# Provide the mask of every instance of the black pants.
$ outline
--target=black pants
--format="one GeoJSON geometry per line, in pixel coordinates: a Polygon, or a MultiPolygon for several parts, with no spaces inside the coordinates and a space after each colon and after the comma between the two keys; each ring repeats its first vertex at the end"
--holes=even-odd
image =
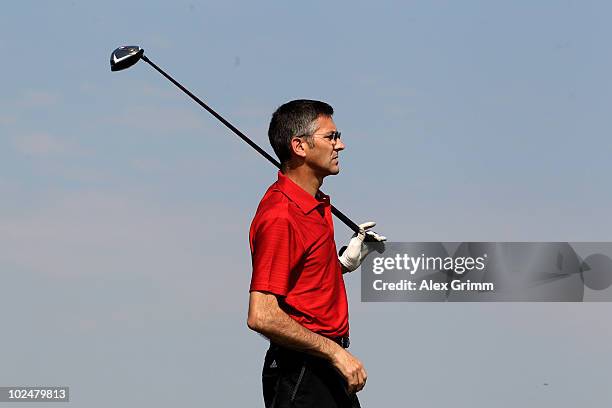
{"type": "Polygon", "coordinates": [[[271,344],[265,358],[262,375],[264,400],[266,408],[304,407],[331,408],[361,408],[356,394],[349,395],[346,388],[346,383],[342,376],[337,372],[329,362],[319,358],[271,344]]]}

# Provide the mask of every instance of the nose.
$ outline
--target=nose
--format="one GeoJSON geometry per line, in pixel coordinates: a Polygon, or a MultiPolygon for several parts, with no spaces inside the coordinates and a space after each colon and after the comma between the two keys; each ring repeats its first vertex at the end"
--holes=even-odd
{"type": "Polygon", "coordinates": [[[342,140],[341,138],[338,138],[335,143],[334,150],[339,151],[344,150],[346,146],[342,140]]]}

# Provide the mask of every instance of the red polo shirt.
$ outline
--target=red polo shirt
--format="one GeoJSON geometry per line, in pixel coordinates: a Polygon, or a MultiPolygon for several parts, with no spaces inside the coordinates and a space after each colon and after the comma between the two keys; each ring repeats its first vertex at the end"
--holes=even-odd
{"type": "Polygon", "coordinates": [[[253,270],[250,290],[268,292],[278,295],[281,308],[299,323],[312,331],[327,337],[338,337],[348,335],[348,305],[341,267],[337,257],[329,196],[319,192],[316,199],[288,178],[279,172],[277,181],[269,187],[261,201],[251,225],[249,236],[253,270]]]}

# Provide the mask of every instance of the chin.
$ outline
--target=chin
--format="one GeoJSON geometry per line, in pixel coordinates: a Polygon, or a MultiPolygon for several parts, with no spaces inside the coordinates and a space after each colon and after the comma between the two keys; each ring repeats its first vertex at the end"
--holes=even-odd
{"type": "Polygon", "coordinates": [[[326,177],[331,175],[335,175],[339,174],[340,170],[340,168],[338,165],[334,166],[333,166],[325,168],[320,168],[315,172],[321,177],[326,177]]]}

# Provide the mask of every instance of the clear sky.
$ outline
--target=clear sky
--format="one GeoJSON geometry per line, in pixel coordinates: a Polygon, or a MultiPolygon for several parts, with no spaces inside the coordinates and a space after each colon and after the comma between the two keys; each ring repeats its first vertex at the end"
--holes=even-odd
{"type": "MultiPolygon", "coordinates": [[[[341,155],[341,175],[326,180],[324,190],[336,205],[356,221],[376,220],[379,232],[396,241],[612,241],[612,217],[610,110],[612,99],[611,6],[606,2],[587,1],[235,2],[137,2],[24,1],[5,4],[0,15],[1,90],[0,107],[0,313],[2,325],[0,385],[70,385],[72,407],[143,406],[263,406],[259,378],[266,342],[245,327],[250,269],[248,227],[260,197],[276,176],[274,168],[143,62],[124,72],[110,73],[109,55],[116,46],[132,43],[270,152],[266,132],[271,113],[283,102],[297,98],[323,99],[336,107],[335,121],[348,148],[341,155]]],[[[440,407],[603,406],[612,404],[609,374],[612,334],[609,304],[462,304],[360,303],[359,273],[346,279],[350,302],[352,350],[364,362],[370,377],[361,398],[365,407],[398,406],[440,407]]],[[[336,221],[336,236],[339,247],[351,235],[347,228],[336,221]]]]}

